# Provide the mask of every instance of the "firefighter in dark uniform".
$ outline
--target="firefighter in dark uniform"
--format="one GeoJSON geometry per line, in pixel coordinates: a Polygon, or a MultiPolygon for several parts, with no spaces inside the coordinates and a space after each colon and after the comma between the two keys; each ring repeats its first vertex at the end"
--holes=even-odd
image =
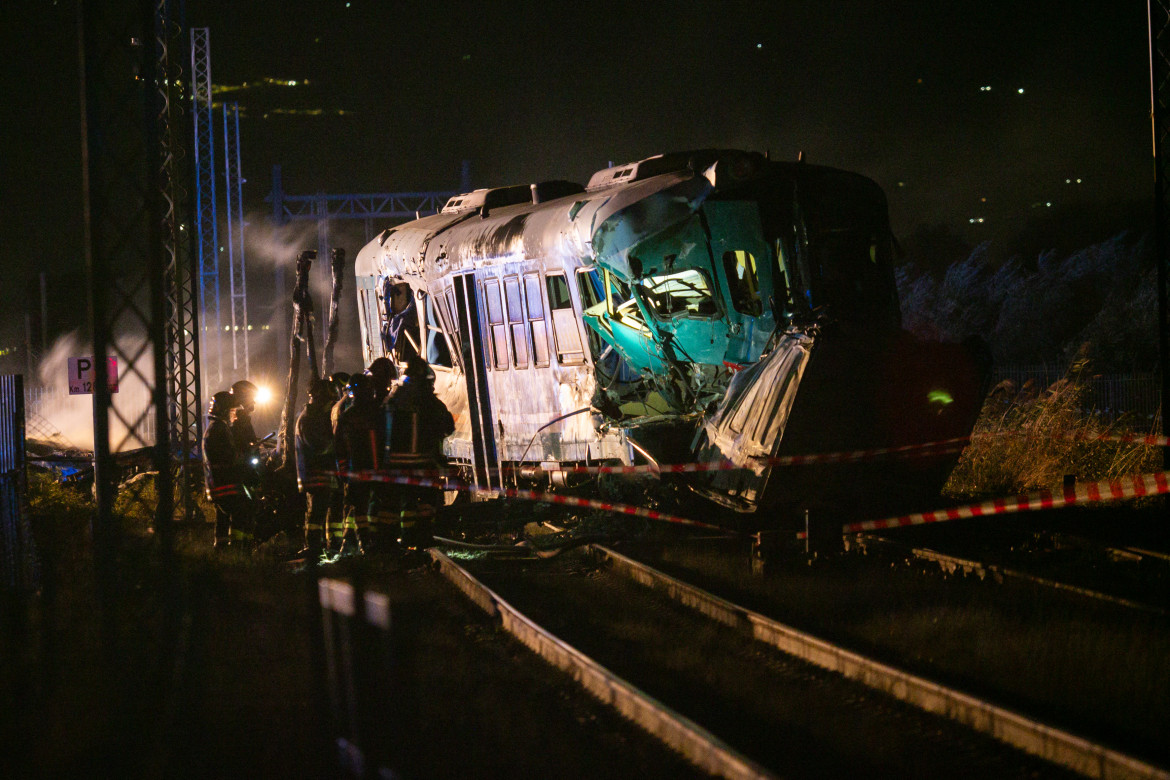
{"type": "MultiPolygon", "coordinates": [[[[434,375],[426,361],[415,354],[408,360],[405,380],[388,397],[383,405],[386,434],[386,467],[391,470],[434,470],[446,463],[441,448],[444,439],[455,430],[453,416],[433,391],[434,375]]],[[[392,484],[387,492],[387,505],[380,508],[383,514],[395,514],[400,524],[399,545],[409,549],[421,549],[430,545],[432,521],[441,499],[441,488],[392,484]]]]}
{"type": "Polygon", "coordinates": [[[382,403],[390,392],[392,383],[398,376],[397,368],[389,358],[379,357],[372,362],[366,371],[373,379],[378,403],[382,403]]]}
{"type": "Polygon", "coordinates": [[[257,386],[248,380],[242,380],[232,384],[231,393],[235,408],[231,426],[232,439],[237,450],[237,454],[245,468],[245,482],[251,489],[257,489],[260,481],[259,462],[259,440],[252,423],[251,417],[256,405],[257,386]]]}
{"type": "Polygon", "coordinates": [[[215,548],[220,551],[233,542],[246,548],[250,547],[253,540],[252,517],[252,502],[247,488],[243,483],[238,455],[229,425],[230,414],[235,402],[230,392],[223,391],[214,394],[208,412],[208,423],[204,433],[202,445],[206,491],[216,510],[216,527],[215,548]]]}
{"type": "MultiPolygon", "coordinates": [[[[326,548],[336,551],[340,548],[333,546],[335,532],[339,537],[344,535],[344,489],[339,481],[339,488],[333,492],[326,523],[326,548]]],[[[343,372],[335,372],[330,378],[334,392],[334,400],[330,412],[331,433],[336,436],[339,420],[342,413],[348,407],[350,400],[347,391],[347,387],[350,380],[350,374],[343,372]]]]}
{"type": "MultiPolygon", "coordinates": [[[[382,417],[377,402],[373,381],[368,374],[358,374],[351,379],[346,389],[352,404],[341,415],[334,437],[334,453],[338,470],[348,472],[372,471],[378,468],[382,448],[383,432],[382,417]]],[[[345,481],[345,519],[341,529],[331,528],[331,544],[341,551],[348,528],[354,529],[358,552],[364,551],[362,537],[368,532],[373,483],[353,476],[346,476],[345,481]]]]}
{"type": "Polygon", "coordinates": [[[334,392],[334,402],[330,413],[332,426],[335,430],[341,413],[347,405],[348,397],[346,391],[350,378],[350,374],[343,372],[335,372],[330,378],[334,392]]]}
{"type": "Polygon", "coordinates": [[[327,512],[339,485],[334,470],[336,465],[333,455],[333,433],[330,418],[331,407],[335,399],[330,381],[325,379],[316,379],[311,382],[308,389],[308,401],[297,418],[295,426],[295,447],[298,489],[306,496],[307,504],[304,529],[304,551],[311,560],[315,560],[327,546],[326,533],[327,512]]]}

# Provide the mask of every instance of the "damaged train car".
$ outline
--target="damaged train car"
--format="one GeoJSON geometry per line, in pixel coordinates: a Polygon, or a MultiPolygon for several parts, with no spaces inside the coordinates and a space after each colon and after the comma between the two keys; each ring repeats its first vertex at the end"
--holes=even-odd
{"type": "Polygon", "coordinates": [[[777,162],[747,151],[706,150],[664,155],[598,171],[585,186],[562,181],[480,190],[450,199],[440,213],[387,229],[358,253],[356,275],[365,360],[389,354],[401,362],[412,350],[425,356],[436,372],[436,391],[457,419],[445,453],[483,489],[497,490],[518,475],[547,479],[571,464],[729,462],[740,468],[689,475],[690,488],[721,505],[756,515],[763,524],[780,510],[813,506],[831,496],[844,508],[868,500],[871,512],[936,495],[958,456],[831,466],[775,466],[776,457],[903,446],[962,437],[970,433],[986,390],[990,365],[979,345],[921,344],[902,331],[893,270],[894,245],[884,192],[864,176],[803,162],[777,162]]]}

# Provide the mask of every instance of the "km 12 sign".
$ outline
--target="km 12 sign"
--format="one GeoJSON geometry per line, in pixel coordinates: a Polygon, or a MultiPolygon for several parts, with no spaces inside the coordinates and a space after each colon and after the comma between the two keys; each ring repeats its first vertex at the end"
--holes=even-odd
{"type": "MultiPolygon", "coordinates": [[[[68,368],[69,394],[92,394],[94,390],[94,359],[90,357],[68,358],[68,368]]],[[[107,357],[107,380],[110,394],[118,392],[118,370],[116,357],[107,357]]]]}

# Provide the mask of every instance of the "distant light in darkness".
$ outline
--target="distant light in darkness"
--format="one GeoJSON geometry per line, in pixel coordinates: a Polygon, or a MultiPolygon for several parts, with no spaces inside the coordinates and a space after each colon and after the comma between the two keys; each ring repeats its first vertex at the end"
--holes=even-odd
{"type": "Polygon", "coordinates": [[[1018,89],[1018,94],[1023,94],[1025,93],[1025,89],[1021,87],[1021,88],[1018,89]]]}
{"type": "Polygon", "coordinates": [[[929,403],[945,406],[953,403],[953,398],[950,393],[944,390],[933,390],[928,393],[927,399],[929,403]]]}
{"type": "Polygon", "coordinates": [[[992,87],[990,86],[981,86],[979,91],[987,92],[991,91],[992,87]]]}

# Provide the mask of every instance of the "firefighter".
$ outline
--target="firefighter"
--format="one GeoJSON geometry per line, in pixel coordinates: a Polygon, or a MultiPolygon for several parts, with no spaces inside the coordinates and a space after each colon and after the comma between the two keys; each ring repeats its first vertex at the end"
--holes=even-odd
{"type": "Polygon", "coordinates": [[[337,479],[334,474],[333,439],[330,412],[335,399],[331,382],[325,379],[316,379],[309,383],[307,402],[297,419],[295,427],[295,446],[298,490],[306,495],[307,505],[304,523],[304,552],[310,560],[316,560],[327,546],[326,527],[327,513],[338,487],[337,479]]]}
{"type": "Polygon", "coordinates": [[[368,530],[372,496],[371,481],[360,479],[354,472],[377,470],[382,447],[383,427],[372,378],[364,373],[353,376],[346,388],[351,404],[341,415],[334,436],[334,454],[338,470],[349,473],[345,478],[345,518],[340,528],[330,527],[331,545],[340,552],[343,547],[347,530],[353,527],[358,551],[363,552],[362,537],[368,530]]]}
{"type": "Polygon", "coordinates": [[[259,440],[254,428],[251,418],[256,406],[257,386],[248,380],[241,380],[234,383],[230,389],[235,409],[231,425],[231,432],[237,455],[244,467],[245,482],[254,489],[258,487],[260,480],[259,462],[259,440]]]}
{"type": "Polygon", "coordinates": [[[397,369],[391,360],[385,357],[379,357],[372,362],[366,371],[373,379],[378,403],[381,404],[389,394],[392,382],[397,379],[398,373],[397,369]]]}
{"type": "Polygon", "coordinates": [[[346,388],[350,379],[350,374],[345,372],[334,372],[329,379],[333,387],[334,393],[334,402],[330,413],[332,426],[335,430],[341,413],[344,410],[347,399],[346,388]]]}
{"type": "MultiPolygon", "coordinates": [[[[446,463],[441,448],[443,440],[455,430],[453,416],[433,390],[434,374],[425,360],[415,354],[407,363],[405,380],[388,397],[383,405],[386,447],[385,466],[392,470],[434,470],[446,463]]],[[[433,518],[441,499],[441,488],[394,484],[388,487],[386,505],[380,508],[383,516],[395,514],[400,525],[399,544],[404,548],[418,550],[432,543],[431,529],[433,518]]]]}
{"type": "Polygon", "coordinates": [[[249,549],[254,541],[252,523],[253,508],[249,493],[241,478],[241,471],[229,424],[230,415],[235,401],[230,392],[222,391],[214,394],[208,412],[208,423],[204,433],[202,445],[207,496],[216,508],[215,550],[224,550],[234,542],[249,549]]]}
{"type": "MultiPolygon", "coordinates": [[[[334,391],[334,400],[330,412],[331,433],[336,436],[339,420],[342,413],[348,406],[350,400],[347,391],[347,387],[350,380],[350,374],[345,372],[335,372],[330,378],[334,391]]],[[[326,548],[337,551],[333,544],[334,531],[344,529],[344,491],[339,484],[339,488],[333,492],[326,523],[326,548]]]]}

